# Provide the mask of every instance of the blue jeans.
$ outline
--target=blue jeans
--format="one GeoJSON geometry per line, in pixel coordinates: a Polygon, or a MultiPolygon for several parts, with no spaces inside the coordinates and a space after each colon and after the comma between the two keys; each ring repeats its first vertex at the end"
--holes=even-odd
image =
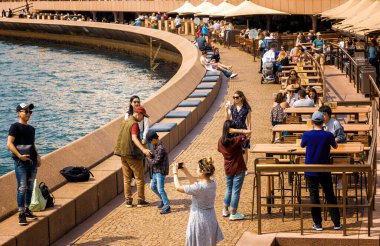
{"type": "Polygon", "coordinates": [[[245,172],[241,173],[240,173],[233,176],[226,176],[226,190],[224,198],[224,206],[229,207],[230,207],[230,210],[237,210],[239,201],[240,199],[240,194],[244,180],[245,176],[245,172]]]}
{"type": "Polygon", "coordinates": [[[30,206],[32,196],[34,179],[35,179],[37,171],[37,160],[33,161],[33,163],[23,162],[18,159],[14,161],[14,162],[16,178],[17,178],[17,187],[18,185],[17,194],[17,202],[19,211],[23,211],[30,206]]]}
{"type": "Polygon", "coordinates": [[[165,179],[166,176],[160,173],[153,173],[151,181],[150,186],[153,192],[157,194],[157,195],[161,200],[163,202],[164,206],[169,206],[170,204],[166,193],[164,189],[165,179]]]}

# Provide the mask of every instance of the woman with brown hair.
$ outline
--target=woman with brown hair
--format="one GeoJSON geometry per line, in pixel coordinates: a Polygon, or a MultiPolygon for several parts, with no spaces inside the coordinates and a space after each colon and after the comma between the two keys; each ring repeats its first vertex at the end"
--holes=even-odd
{"type": "MultiPolygon", "coordinates": [[[[231,106],[228,100],[225,106],[225,112],[226,120],[233,120],[236,129],[247,129],[251,131],[251,108],[243,92],[238,90],[234,93],[233,98],[234,102],[231,106]]],[[[243,150],[244,154],[243,153],[245,163],[249,162],[248,161],[248,151],[247,151],[250,147],[250,137],[248,137],[242,145],[243,150]]]]}
{"type": "Polygon", "coordinates": [[[208,157],[209,158],[204,158],[198,161],[197,172],[197,177],[192,176],[184,164],[180,165],[178,163],[174,163],[173,168],[173,176],[175,189],[180,192],[192,195],[192,203],[186,233],[186,246],[212,246],[223,240],[223,234],[218,223],[215,212],[214,205],[216,194],[216,182],[211,179],[215,171],[215,169],[212,158],[208,157]],[[181,185],[178,178],[178,171],[181,170],[190,182],[190,185],[181,185]]]}
{"type": "Polygon", "coordinates": [[[293,92],[297,94],[300,89],[304,89],[301,84],[301,79],[298,74],[296,70],[292,69],[293,70],[290,70],[289,76],[287,80],[287,86],[286,91],[293,90],[295,91],[293,92]]]}

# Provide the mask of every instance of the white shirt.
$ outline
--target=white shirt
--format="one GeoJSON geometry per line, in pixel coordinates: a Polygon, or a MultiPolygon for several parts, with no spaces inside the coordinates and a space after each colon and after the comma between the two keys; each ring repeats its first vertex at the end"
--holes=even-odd
{"type": "MultiPolygon", "coordinates": [[[[142,139],[146,139],[146,136],[149,130],[149,119],[146,117],[144,117],[143,120],[144,121],[138,122],[139,129],[140,131],[140,135],[142,131],[142,139]]],[[[127,120],[129,118],[129,114],[127,113],[126,112],[124,119],[127,120]]]]}

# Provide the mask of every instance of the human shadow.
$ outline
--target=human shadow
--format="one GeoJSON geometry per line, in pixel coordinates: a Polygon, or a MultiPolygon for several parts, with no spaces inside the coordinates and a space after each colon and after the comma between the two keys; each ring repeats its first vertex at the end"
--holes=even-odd
{"type": "Polygon", "coordinates": [[[121,241],[120,244],[123,245],[128,245],[128,243],[124,241],[127,240],[132,240],[137,238],[133,236],[112,236],[108,237],[107,235],[107,237],[103,237],[99,239],[88,241],[89,242],[79,243],[76,242],[69,244],[72,245],[90,246],[95,245],[110,245],[111,243],[113,244],[116,242],[121,241]]]}

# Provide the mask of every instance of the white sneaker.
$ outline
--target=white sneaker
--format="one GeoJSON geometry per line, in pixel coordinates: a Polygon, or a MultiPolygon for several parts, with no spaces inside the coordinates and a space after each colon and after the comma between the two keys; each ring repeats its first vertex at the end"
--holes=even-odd
{"type": "Polygon", "coordinates": [[[233,78],[237,76],[239,74],[232,73],[230,77],[231,78],[233,78]]]}
{"type": "Polygon", "coordinates": [[[227,217],[231,215],[230,214],[229,211],[224,208],[223,207],[222,215],[223,217],[227,217]]]}
{"type": "Polygon", "coordinates": [[[243,220],[245,219],[245,216],[244,215],[239,213],[234,213],[236,214],[231,214],[229,217],[229,219],[230,221],[243,220]]]}
{"type": "Polygon", "coordinates": [[[131,180],[131,184],[130,184],[133,188],[136,184],[135,179],[133,177],[131,180]]]}

